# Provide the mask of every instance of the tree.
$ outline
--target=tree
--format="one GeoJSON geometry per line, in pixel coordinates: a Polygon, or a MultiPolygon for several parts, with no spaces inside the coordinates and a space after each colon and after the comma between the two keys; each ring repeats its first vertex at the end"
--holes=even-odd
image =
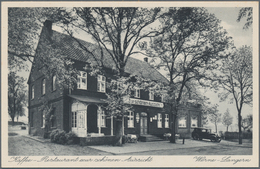
{"type": "Polygon", "coordinates": [[[238,18],[237,17],[237,22],[240,22],[242,18],[246,18],[246,22],[243,28],[243,29],[247,29],[252,25],[253,21],[253,8],[251,7],[243,7],[245,8],[241,8],[239,11],[238,18]]]}
{"type": "Polygon", "coordinates": [[[24,69],[28,69],[27,62],[32,62],[35,56],[36,45],[39,38],[43,22],[48,18],[52,18],[57,10],[57,8],[29,8],[25,7],[23,8],[8,8],[8,63],[9,69],[14,69],[19,70],[24,69]]]}
{"type": "Polygon", "coordinates": [[[252,73],[252,47],[248,46],[242,46],[234,52],[234,54],[223,60],[221,69],[220,69],[222,74],[219,77],[218,75],[220,87],[221,87],[225,90],[223,92],[219,94],[220,99],[223,101],[230,97],[232,103],[234,100],[238,114],[238,118],[239,138],[239,144],[242,144],[242,139],[241,122],[242,118],[241,114],[244,103],[245,104],[251,105],[252,103],[253,88],[252,73]]]}
{"type": "Polygon", "coordinates": [[[14,124],[14,120],[15,116],[19,116],[24,106],[26,106],[26,92],[24,82],[25,81],[24,78],[17,76],[18,75],[14,72],[10,72],[8,75],[8,113],[12,120],[12,124],[14,124]]]}
{"type": "MultiPolygon", "coordinates": [[[[163,32],[164,28],[159,30],[155,29],[153,23],[160,18],[161,8],[124,8],[120,7],[114,8],[102,8],[97,7],[93,8],[74,8],[69,11],[67,10],[60,10],[60,13],[63,18],[60,23],[63,25],[64,30],[78,43],[80,47],[94,58],[95,63],[91,65],[94,72],[97,70],[104,73],[104,69],[106,65],[105,61],[107,61],[105,55],[107,55],[114,65],[115,76],[115,82],[120,83],[126,75],[125,69],[128,59],[131,55],[138,53],[135,49],[135,46],[143,39],[155,36],[163,32]],[[90,36],[96,45],[95,49],[89,48],[83,45],[78,39],[74,38],[73,33],[75,29],[81,30],[90,36]],[[98,49],[99,55],[94,54],[98,49]]],[[[122,102],[123,95],[127,94],[120,90],[112,90],[108,97],[108,107],[109,113],[116,116],[117,119],[121,119],[127,112],[128,108],[128,104],[122,102]],[[116,111],[111,105],[116,105],[116,111]]],[[[117,120],[116,129],[116,145],[122,145],[122,121],[123,120],[117,120]]]]}
{"type": "Polygon", "coordinates": [[[247,117],[242,119],[241,124],[241,126],[245,132],[247,130],[250,131],[253,126],[253,117],[250,113],[250,115],[247,115],[247,117]]]}
{"type": "Polygon", "coordinates": [[[233,118],[230,114],[229,109],[227,109],[222,118],[222,123],[227,127],[226,131],[228,131],[228,127],[232,124],[233,120],[233,118]]]}
{"type": "Polygon", "coordinates": [[[175,130],[176,118],[178,115],[178,109],[181,103],[183,94],[185,90],[190,92],[194,92],[190,90],[192,85],[205,84],[206,81],[211,80],[212,75],[210,74],[211,70],[216,69],[218,66],[217,61],[226,56],[228,52],[227,49],[231,46],[230,39],[227,35],[227,32],[221,28],[219,24],[220,22],[213,14],[209,14],[205,8],[184,8],[170,8],[169,13],[159,20],[163,27],[171,27],[163,34],[151,39],[149,48],[146,51],[147,55],[151,57],[152,59],[151,63],[158,69],[162,68],[166,71],[169,78],[169,82],[168,86],[170,86],[167,90],[169,97],[168,103],[171,108],[171,118],[173,122],[171,142],[175,143],[175,130]]]}
{"type": "Polygon", "coordinates": [[[209,119],[215,126],[215,131],[217,134],[217,125],[221,120],[221,114],[219,113],[218,106],[220,105],[215,104],[215,105],[209,108],[208,111],[209,119]]]}
{"type": "MultiPolygon", "coordinates": [[[[62,89],[67,89],[72,87],[72,84],[76,82],[76,76],[75,78],[76,71],[73,67],[73,62],[67,58],[63,51],[64,51],[64,46],[61,45],[59,37],[51,37],[46,28],[42,29],[43,23],[46,24],[45,19],[52,19],[57,17],[59,8],[8,8],[8,66],[10,71],[15,72],[23,70],[28,70],[28,62],[36,63],[36,59],[39,65],[33,64],[33,67],[38,66],[42,67],[42,71],[43,75],[47,78],[51,78],[55,73],[57,78],[56,79],[58,86],[62,89]],[[40,39],[39,43],[36,42],[40,39]]],[[[15,108],[16,111],[12,112],[14,108],[10,109],[10,114],[12,114],[12,119],[14,114],[16,112],[17,120],[19,116],[24,115],[24,109],[22,105],[18,104],[15,108]]],[[[43,100],[42,102],[45,107],[48,107],[47,100],[43,100]]],[[[19,83],[25,83],[25,80],[15,75],[19,79],[20,79],[19,83]]],[[[9,87],[10,86],[14,85],[13,80],[8,83],[9,87]]],[[[11,91],[12,87],[10,87],[10,92],[14,92],[11,91]]],[[[11,103],[12,99],[8,101],[11,103]]],[[[14,72],[9,75],[15,74],[14,72]]]]}
{"type": "Polygon", "coordinates": [[[18,104],[18,106],[16,110],[17,114],[16,112],[16,115],[17,123],[20,116],[25,116],[25,108],[22,106],[24,105],[18,104]]]}

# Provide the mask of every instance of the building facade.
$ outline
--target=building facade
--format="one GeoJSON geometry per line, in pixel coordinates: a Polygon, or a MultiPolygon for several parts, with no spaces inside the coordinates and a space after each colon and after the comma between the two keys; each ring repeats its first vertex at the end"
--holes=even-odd
{"type": "MultiPolygon", "coordinates": [[[[79,137],[111,136],[115,135],[116,127],[115,122],[116,118],[108,115],[105,108],[106,104],[105,100],[107,89],[106,84],[107,80],[111,79],[113,68],[113,62],[106,57],[106,75],[91,76],[84,68],[89,62],[87,54],[74,45],[78,45],[67,35],[51,30],[51,22],[46,21],[42,30],[38,47],[41,47],[41,38],[48,36],[53,39],[59,39],[63,46],[66,46],[63,51],[66,56],[74,61],[74,67],[80,72],[77,76],[77,82],[73,90],[63,89],[59,88],[57,84],[57,78],[55,73],[47,78],[42,72],[42,66],[36,58],[33,64],[28,82],[29,90],[29,134],[34,135],[44,135],[46,114],[41,110],[44,103],[52,104],[51,109],[50,130],[61,129],[67,132],[72,131],[79,137]]],[[[154,95],[153,91],[135,89],[131,98],[125,101],[133,106],[133,111],[128,113],[123,119],[123,134],[134,134],[138,136],[147,135],[153,135],[162,137],[164,133],[169,133],[171,128],[172,123],[169,112],[166,112],[165,105],[162,97],[154,95]]],[[[128,74],[132,74],[161,82],[168,82],[166,78],[157,71],[150,67],[150,65],[145,61],[138,60],[130,57],[125,69],[128,74]]],[[[184,111],[185,116],[179,118],[176,132],[186,133],[186,136],[190,134],[192,127],[201,126],[200,110],[199,107],[189,106],[184,106],[181,111],[184,111]]],[[[92,44],[82,41],[81,42],[87,46],[92,44]]]]}

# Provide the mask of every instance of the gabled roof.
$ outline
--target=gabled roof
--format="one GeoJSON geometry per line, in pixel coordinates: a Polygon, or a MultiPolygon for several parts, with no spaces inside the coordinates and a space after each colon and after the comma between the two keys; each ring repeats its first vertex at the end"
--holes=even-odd
{"type": "MultiPolygon", "coordinates": [[[[51,34],[51,38],[54,42],[55,41],[62,45],[62,50],[67,57],[74,60],[95,64],[96,63],[92,55],[82,49],[79,45],[79,43],[68,35],[61,33],[58,32],[53,30],[51,34]]],[[[147,62],[143,61],[130,57],[129,58],[125,67],[125,72],[130,74],[135,75],[149,79],[162,82],[167,83],[168,81],[161,73],[150,66],[147,62]]],[[[95,56],[101,59],[100,49],[97,45],[78,39],[77,40],[89,50],[93,52],[95,56]]],[[[115,64],[109,54],[106,50],[103,50],[104,54],[104,58],[102,58],[104,66],[108,68],[115,68],[115,64]]],[[[42,33],[44,32],[44,30],[43,29],[42,33]]],[[[45,27],[42,28],[44,29],[45,27]]]]}

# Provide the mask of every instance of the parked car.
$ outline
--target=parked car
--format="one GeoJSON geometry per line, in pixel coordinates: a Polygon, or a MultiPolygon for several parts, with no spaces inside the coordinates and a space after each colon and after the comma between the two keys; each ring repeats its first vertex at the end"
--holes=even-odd
{"type": "Polygon", "coordinates": [[[192,133],[192,138],[195,140],[210,139],[213,143],[213,141],[215,142],[219,142],[221,141],[221,137],[220,137],[216,134],[215,133],[211,133],[211,129],[201,128],[197,127],[199,128],[194,128],[194,131],[192,133]]]}

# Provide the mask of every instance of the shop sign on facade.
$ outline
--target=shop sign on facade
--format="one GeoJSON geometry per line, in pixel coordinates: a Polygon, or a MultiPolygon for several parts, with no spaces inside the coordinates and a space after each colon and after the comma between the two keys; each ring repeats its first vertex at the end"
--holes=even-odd
{"type": "Polygon", "coordinates": [[[130,104],[136,105],[147,106],[152,107],[163,108],[164,106],[164,104],[159,102],[151,101],[137,99],[131,98],[127,98],[129,99],[124,99],[124,102],[130,104]]]}

